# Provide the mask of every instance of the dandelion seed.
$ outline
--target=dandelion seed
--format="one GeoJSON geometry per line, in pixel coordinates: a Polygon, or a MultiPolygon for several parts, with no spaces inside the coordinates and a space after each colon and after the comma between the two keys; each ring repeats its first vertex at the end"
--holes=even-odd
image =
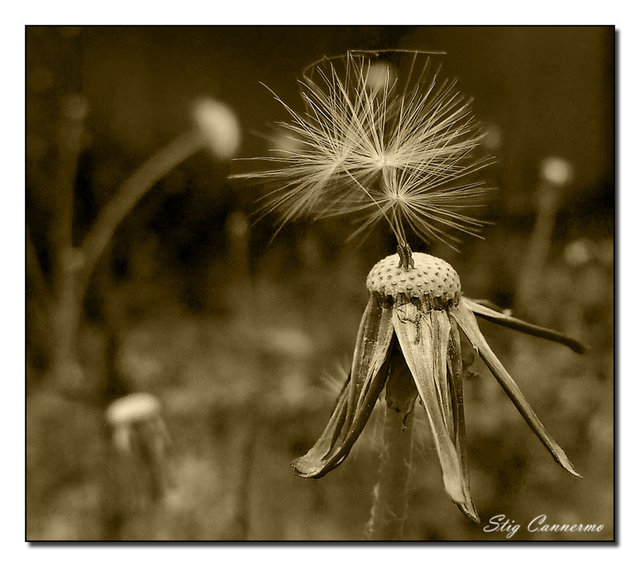
{"type": "Polygon", "coordinates": [[[307,68],[299,85],[305,111],[299,114],[273,93],[289,114],[290,121],[279,125],[288,130],[294,150],[273,150],[271,157],[257,158],[273,165],[273,169],[237,175],[233,177],[279,182],[279,186],[266,197],[262,213],[279,213],[281,224],[307,215],[315,219],[353,213],[359,225],[353,236],[365,235],[381,220],[388,224],[400,244],[406,243],[408,230],[424,241],[441,240],[454,247],[458,239],[454,232],[478,235],[484,223],[461,212],[469,206],[475,206],[486,189],[482,181],[472,181],[472,176],[490,163],[490,159],[475,159],[474,150],[481,144],[483,133],[471,112],[470,103],[457,91],[455,81],[442,78],[431,57],[423,53],[402,54],[409,58],[408,69],[398,69],[380,59],[381,55],[399,55],[395,52],[350,52],[342,58],[326,59],[307,68]]]}

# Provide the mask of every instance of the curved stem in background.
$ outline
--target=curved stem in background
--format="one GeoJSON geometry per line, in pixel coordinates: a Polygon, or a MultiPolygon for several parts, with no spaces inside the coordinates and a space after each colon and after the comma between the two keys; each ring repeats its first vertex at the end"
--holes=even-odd
{"type": "Polygon", "coordinates": [[[536,217],[535,222],[521,267],[515,291],[514,308],[525,317],[532,317],[535,313],[531,306],[536,303],[536,291],[540,285],[541,277],[548,259],[553,239],[553,233],[555,228],[557,215],[562,198],[563,183],[552,182],[544,178],[544,173],[536,190],[536,217]]]}
{"type": "Polygon", "coordinates": [[[51,333],[50,362],[56,381],[77,382],[80,372],[73,338],[77,327],[78,313],[76,294],[73,247],[73,216],[75,183],[84,134],[84,124],[88,108],[86,100],[80,95],[68,95],[62,100],[61,119],[57,140],[58,156],[58,169],[55,181],[56,196],[54,213],[51,226],[51,254],[53,259],[51,304],[48,309],[49,325],[51,333]]]}
{"type": "Polygon", "coordinates": [[[119,225],[135,206],[138,202],[156,183],[170,171],[202,148],[204,143],[201,134],[196,131],[189,131],[176,138],[163,148],[158,151],[141,166],[122,184],[108,203],[101,211],[96,221],[91,228],[79,248],[82,260],[79,292],[83,293],[94,268],[119,225]]]}
{"type": "MultiPolygon", "coordinates": [[[[54,327],[53,368],[54,380],[76,386],[81,378],[81,372],[74,353],[76,337],[82,314],[82,305],[92,275],[101,257],[119,225],[146,193],[166,174],[203,147],[204,141],[201,134],[194,130],[181,135],[155,153],[128,178],[116,191],[114,195],[103,209],[80,245],[74,248],[71,238],[72,230],[72,219],[71,215],[73,199],[72,191],[71,158],[62,161],[65,174],[60,176],[67,186],[63,206],[56,231],[54,245],[57,260],[54,281],[55,298],[52,313],[54,327]]],[[[71,149],[79,149],[78,142],[71,149]]],[[[65,148],[71,143],[67,140],[65,148]]]]}

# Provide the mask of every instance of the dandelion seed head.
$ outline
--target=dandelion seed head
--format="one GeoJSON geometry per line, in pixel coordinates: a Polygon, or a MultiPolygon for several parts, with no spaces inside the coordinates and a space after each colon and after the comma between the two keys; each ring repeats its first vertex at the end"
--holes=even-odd
{"type": "Polygon", "coordinates": [[[459,276],[453,267],[445,261],[434,256],[423,253],[413,253],[414,266],[407,269],[399,268],[398,263],[398,257],[394,255],[388,256],[376,263],[369,273],[366,283],[368,290],[383,297],[390,297],[394,300],[401,296],[425,301],[428,308],[445,309],[457,305],[461,294],[461,284],[459,276]]]}
{"type": "Polygon", "coordinates": [[[474,157],[482,142],[483,132],[471,112],[470,103],[456,90],[455,81],[441,78],[440,71],[430,55],[418,52],[349,52],[343,57],[323,60],[308,67],[299,85],[305,111],[297,112],[273,93],[289,114],[289,121],[281,124],[291,139],[291,150],[280,150],[263,159],[272,169],[234,176],[241,178],[273,181],[278,186],[265,198],[262,213],[278,212],[282,224],[308,215],[315,219],[347,214],[354,215],[357,227],[353,236],[365,236],[382,220],[388,225],[399,241],[405,241],[408,231],[425,241],[441,240],[453,246],[458,239],[456,232],[478,235],[484,224],[462,212],[469,206],[476,206],[485,189],[483,181],[473,181],[473,176],[492,160],[474,157]],[[400,61],[397,65],[387,60],[392,56],[400,61]]]}

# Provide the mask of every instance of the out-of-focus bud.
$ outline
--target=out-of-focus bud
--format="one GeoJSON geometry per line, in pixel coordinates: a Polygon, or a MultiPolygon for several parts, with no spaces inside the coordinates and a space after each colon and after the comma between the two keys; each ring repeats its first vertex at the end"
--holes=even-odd
{"type": "Polygon", "coordinates": [[[230,107],[219,101],[209,98],[201,98],[193,104],[193,118],[198,129],[204,138],[206,144],[217,158],[222,160],[229,159],[237,153],[241,142],[241,131],[236,115],[230,107]]]}
{"type": "Polygon", "coordinates": [[[150,393],[135,393],[120,398],[111,403],[106,412],[106,418],[112,429],[112,439],[114,447],[120,455],[123,463],[129,463],[130,480],[138,484],[154,500],[163,495],[170,484],[167,455],[169,438],[165,424],[162,418],[160,401],[150,393]]]}
{"type": "Polygon", "coordinates": [[[68,119],[76,121],[81,121],[85,119],[89,111],[89,105],[87,100],[82,94],[73,93],[65,96],[62,101],[62,114],[68,119]]]}
{"type": "Polygon", "coordinates": [[[293,327],[274,327],[265,330],[263,338],[263,346],[266,352],[272,354],[289,358],[304,359],[310,356],[314,352],[313,344],[308,335],[301,330],[293,327]]]}
{"type": "MultiPolygon", "coordinates": [[[[73,175],[73,168],[70,164],[74,163],[83,146],[85,131],[83,126],[89,112],[89,105],[87,100],[83,95],[77,94],[66,94],[61,101],[61,121],[58,140],[60,152],[60,159],[63,165],[63,172],[66,177],[73,175]]],[[[65,181],[70,184],[72,180],[68,179],[65,181]]]]}
{"type": "Polygon", "coordinates": [[[242,211],[234,211],[229,216],[226,223],[226,230],[232,241],[243,240],[247,238],[250,226],[247,216],[242,211]]]}
{"type": "Polygon", "coordinates": [[[579,267],[585,265],[592,259],[594,243],[584,237],[571,242],[564,248],[564,256],[566,263],[573,267],[579,267]]]}
{"type": "Polygon", "coordinates": [[[132,438],[137,426],[146,425],[146,429],[157,429],[162,436],[164,432],[164,425],[162,421],[160,404],[157,398],[151,394],[145,393],[135,393],[120,398],[111,403],[106,412],[106,417],[113,430],[113,444],[119,451],[126,453],[132,451],[132,438]]]}
{"type": "Polygon", "coordinates": [[[281,127],[277,127],[274,132],[270,140],[274,150],[284,153],[293,153],[301,151],[303,145],[301,141],[293,136],[291,132],[281,127]]]}
{"type": "Polygon", "coordinates": [[[485,149],[492,152],[496,152],[502,147],[503,135],[502,130],[498,124],[494,123],[487,123],[484,127],[484,136],[482,140],[482,143],[485,149]]]}
{"type": "Polygon", "coordinates": [[[570,163],[562,157],[550,156],[541,161],[540,166],[540,175],[541,181],[539,185],[537,193],[538,205],[538,215],[554,217],[559,206],[563,192],[563,188],[570,182],[573,176],[573,169],[570,163]]]}
{"type": "Polygon", "coordinates": [[[541,178],[551,184],[561,186],[568,184],[573,177],[573,168],[569,161],[563,158],[555,156],[550,156],[541,161],[541,178]]]}
{"type": "Polygon", "coordinates": [[[106,411],[106,416],[109,423],[113,426],[129,425],[138,422],[142,422],[160,417],[160,402],[154,395],[147,393],[135,393],[119,398],[110,404],[106,411]]]}
{"type": "Polygon", "coordinates": [[[397,75],[395,67],[388,63],[380,61],[371,64],[368,70],[366,78],[366,87],[374,93],[390,87],[395,82],[397,75]]]}

